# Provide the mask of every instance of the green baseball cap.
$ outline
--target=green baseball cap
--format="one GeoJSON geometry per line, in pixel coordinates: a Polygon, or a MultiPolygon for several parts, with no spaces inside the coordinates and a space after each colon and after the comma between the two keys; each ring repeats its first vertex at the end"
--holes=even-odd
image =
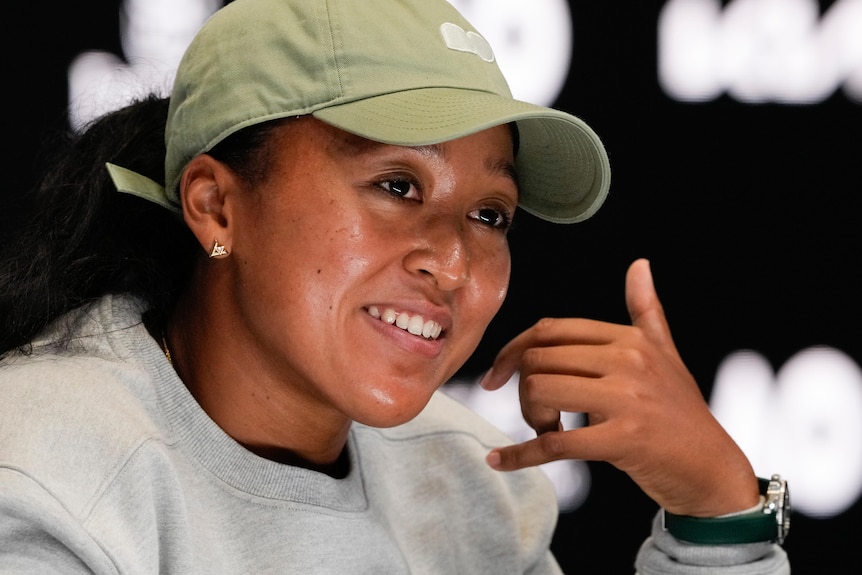
{"type": "Polygon", "coordinates": [[[445,0],[234,0],[208,18],[188,48],[178,68],[172,91],[166,131],[166,193],[168,202],[178,204],[178,181],[188,162],[240,129],[276,118],[310,114],[328,124],[377,142],[407,146],[428,145],[462,137],[500,124],[516,122],[520,136],[516,160],[522,209],[551,222],[570,223],[585,220],[596,212],[608,193],[610,178],[608,156],[599,138],[587,124],[569,113],[513,99],[488,42],[445,0]]]}

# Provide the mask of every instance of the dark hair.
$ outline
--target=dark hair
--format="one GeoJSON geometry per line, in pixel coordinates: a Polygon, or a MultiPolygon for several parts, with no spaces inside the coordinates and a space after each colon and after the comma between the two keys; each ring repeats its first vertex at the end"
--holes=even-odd
{"type": "MultiPolygon", "coordinates": [[[[111,293],[126,293],[142,298],[149,308],[148,317],[161,326],[188,281],[196,259],[204,252],[179,215],[151,202],[116,190],[104,165],[107,161],[133,170],[158,182],[164,183],[165,129],[169,99],[151,94],[97,119],[81,133],[69,131],[63,135],[64,143],[52,157],[50,168],[28,199],[29,214],[0,256],[0,356],[13,349],[26,347],[47,325],[66,312],[111,293]]],[[[267,145],[273,122],[241,131],[219,145],[210,153],[251,183],[264,175],[268,166],[267,145]]]]}

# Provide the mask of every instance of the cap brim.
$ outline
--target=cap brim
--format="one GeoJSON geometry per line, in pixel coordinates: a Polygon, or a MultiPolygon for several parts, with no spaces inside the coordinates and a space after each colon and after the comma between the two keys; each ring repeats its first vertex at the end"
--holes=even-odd
{"type": "Polygon", "coordinates": [[[312,113],[315,117],[331,125],[371,140],[397,145],[412,146],[435,144],[465,136],[501,124],[517,122],[520,142],[516,162],[520,186],[520,206],[535,216],[556,223],[573,223],[585,220],[594,214],[604,201],[610,187],[610,168],[606,150],[595,132],[582,120],[564,112],[485,92],[453,88],[424,88],[388,94],[327,106],[312,113]]]}

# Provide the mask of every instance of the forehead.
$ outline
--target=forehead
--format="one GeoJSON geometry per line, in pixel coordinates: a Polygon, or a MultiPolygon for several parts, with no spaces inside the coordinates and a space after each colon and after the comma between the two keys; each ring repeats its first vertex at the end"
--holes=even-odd
{"type": "Polygon", "coordinates": [[[361,157],[396,153],[400,150],[409,150],[420,157],[441,159],[445,161],[450,159],[454,148],[467,149],[479,157],[490,171],[499,173],[517,181],[514,163],[514,158],[517,135],[514,124],[506,124],[492,127],[477,133],[447,142],[416,146],[400,146],[373,141],[326,124],[312,117],[302,120],[308,122],[308,128],[317,131],[324,139],[324,146],[333,156],[361,157]]]}

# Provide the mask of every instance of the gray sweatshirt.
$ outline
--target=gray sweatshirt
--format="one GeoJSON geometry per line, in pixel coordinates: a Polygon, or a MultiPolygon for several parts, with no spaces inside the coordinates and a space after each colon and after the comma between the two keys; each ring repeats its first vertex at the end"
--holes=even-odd
{"type": "MultiPolygon", "coordinates": [[[[378,429],[354,424],[347,444],[351,471],[342,479],[260,458],[243,448],[213,422],[191,396],[141,322],[140,303],[115,295],[63,318],[74,337],[63,344],[52,329],[36,342],[31,355],[12,355],[0,363],[0,573],[43,575],[47,573],[256,575],[292,573],[532,574],[561,573],[549,549],[558,514],[553,486],[540,469],[500,473],[483,463],[489,448],[510,442],[504,434],[451,398],[439,392],[417,418],[396,428],[378,429]]],[[[713,547],[680,544],[655,524],[638,555],[637,569],[641,575],[664,573],[789,574],[786,554],[771,544],[713,547]]]]}

